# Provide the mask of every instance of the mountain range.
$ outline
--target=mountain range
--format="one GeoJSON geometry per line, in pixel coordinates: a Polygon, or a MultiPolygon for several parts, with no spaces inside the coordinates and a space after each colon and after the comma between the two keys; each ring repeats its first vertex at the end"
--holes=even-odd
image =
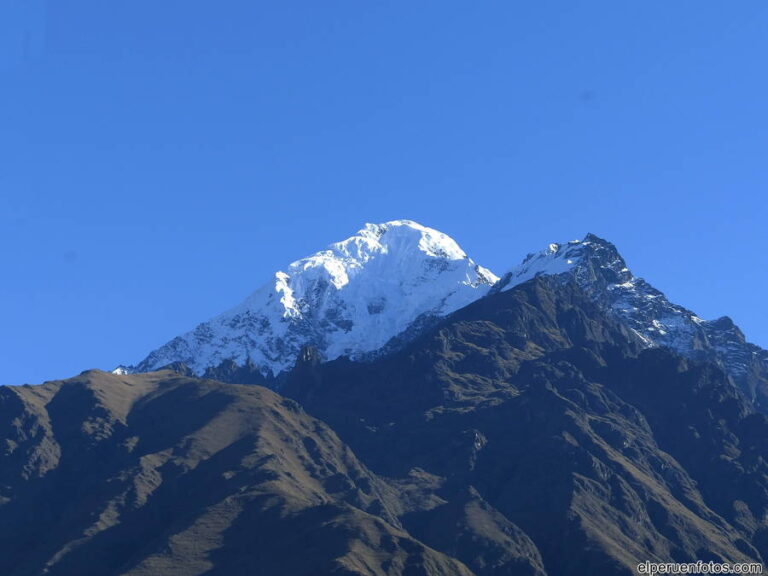
{"type": "Polygon", "coordinates": [[[507,290],[537,276],[553,276],[564,282],[575,281],[603,310],[637,335],[646,347],[667,347],[688,358],[712,361],[722,367],[748,399],[762,409],[768,409],[768,352],[746,341],[743,333],[727,316],[706,322],[684,307],[673,303],[646,281],[633,275],[614,245],[594,235],[562,244],[550,244],[545,250],[527,255],[524,261],[499,277],[476,263],[449,236],[407,219],[378,224],[368,224],[354,236],[291,264],[236,307],[167,342],[134,366],[118,368],[119,372],[145,372],[182,362],[194,375],[221,374],[220,366],[232,363],[271,378],[291,369],[303,348],[312,346],[326,362],[344,355],[358,361],[395,350],[437,320],[493,292],[507,290]]]}
{"type": "Polygon", "coordinates": [[[89,370],[72,378],[31,386],[0,388],[0,573],[15,576],[296,575],[629,576],[640,562],[764,562],[768,556],[768,353],[749,342],[729,318],[705,321],[632,274],[614,245],[593,235],[536,252],[498,277],[470,259],[450,237],[409,220],[366,226],[354,236],[287,267],[238,306],[170,341],[136,364],[107,372],[89,370]]]}

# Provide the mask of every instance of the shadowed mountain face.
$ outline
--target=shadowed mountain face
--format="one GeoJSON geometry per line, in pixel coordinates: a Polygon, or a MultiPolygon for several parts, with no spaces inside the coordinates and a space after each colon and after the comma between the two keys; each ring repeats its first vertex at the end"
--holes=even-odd
{"type": "Polygon", "coordinates": [[[458,557],[478,574],[502,574],[504,569],[482,562],[477,550],[458,537],[475,533],[470,521],[446,535],[446,524],[468,501],[523,532],[542,555],[544,569],[551,575],[633,574],[638,561],[759,560],[767,556],[765,518],[768,511],[767,424],[718,366],[685,359],[664,348],[647,349],[634,332],[601,313],[599,304],[576,285],[551,278],[538,278],[510,290],[485,298],[458,312],[402,352],[368,365],[339,361],[323,365],[300,364],[281,390],[331,425],[375,472],[399,478],[416,470],[437,477],[435,494],[447,504],[402,517],[403,525],[425,543],[458,557]]]}
{"type": "Polygon", "coordinates": [[[265,383],[254,366],[221,365],[207,376],[243,381],[242,385],[195,379],[178,370],[126,376],[90,371],[76,378],[32,387],[0,388],[0,575],[321,575],[325,574],[527,576],[630,575],[639,561],[762,561],[768,554],[768,419],[757,411],[718,364],[684,357],[664,348],[648,348],[641,334],[613,315],[577,283],[551,277],[539,277],[481,299],[442,320],[394,354],[368,362],[322,361],[316,350],[305,348],[292,372],[271,383],[281,395],[251,383],[265,383]]]}

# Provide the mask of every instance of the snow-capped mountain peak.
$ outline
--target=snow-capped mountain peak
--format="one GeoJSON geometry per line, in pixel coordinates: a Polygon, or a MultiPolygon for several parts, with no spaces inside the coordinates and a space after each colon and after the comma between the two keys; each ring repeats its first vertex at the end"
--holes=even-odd
{"type": "Polygon", "coordinates": [[[380,224],[367,224],[354,235],[319,252],[291,263],[286,270],[276,272],[272,280],[250,296],[240,305],[178,337],[153,352],[134,369],[141,371],[153,370],[173,362],[184,362],[197,374],[228,359],[240,364],[251,361],[266,373],[276,374],[293,366],[301,348],[314,345],[327,361],[343,355],[358,357],[375,352],[420,320],[447,315],[484,295],[498,279],[488,270],[474,263],[452,238],[438,231],[408,220],[396,220],[380,224]]]}

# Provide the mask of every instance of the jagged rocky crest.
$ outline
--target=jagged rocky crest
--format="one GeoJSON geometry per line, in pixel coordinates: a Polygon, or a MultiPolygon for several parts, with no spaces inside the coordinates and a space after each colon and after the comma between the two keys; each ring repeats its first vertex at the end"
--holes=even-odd
{"type": "Polygon", "coordinates": [[[723,368],[749,400],[763,409],[768,408],[768,352],[747,342],[743,334],[730,318],[725,317],[712,321],[705,321],[689,310],[668,300],[665,295],[641,278],[634,276],[613,244],[589,233],[584,239],[561,244],[551,244],[546,250],[529,255],[522,264],[505,274],[495,287],[494,291],[508,290],[538,275],[552,275],[567,281],[573,280],[607,313],[620,321],[638,335],[647,347],[667,347],[688,358],[713,362],[723,368]]]}

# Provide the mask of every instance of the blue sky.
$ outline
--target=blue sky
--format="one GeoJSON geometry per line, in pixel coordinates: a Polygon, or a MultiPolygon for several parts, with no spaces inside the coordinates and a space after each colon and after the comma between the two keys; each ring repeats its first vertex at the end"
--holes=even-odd
{"type": "Polygon", "coordinates": [[[542,246],[593,232],[615,242],[635,272],[705,318],[732,315],[752,341],[768,347],[767,304],[768,76],[766,72],[768,5],[764,2],[548,2],[374,2],[362,1],[316,2],[84,1],[0,0],[0,241],[4,282],[0,283],[0,383],[36,382],[140,360],[148,350],[241,300],[280,267],[355,232],[364,223],[407,217],[450,233],[474,259],[499,274],[542,246]]]}

